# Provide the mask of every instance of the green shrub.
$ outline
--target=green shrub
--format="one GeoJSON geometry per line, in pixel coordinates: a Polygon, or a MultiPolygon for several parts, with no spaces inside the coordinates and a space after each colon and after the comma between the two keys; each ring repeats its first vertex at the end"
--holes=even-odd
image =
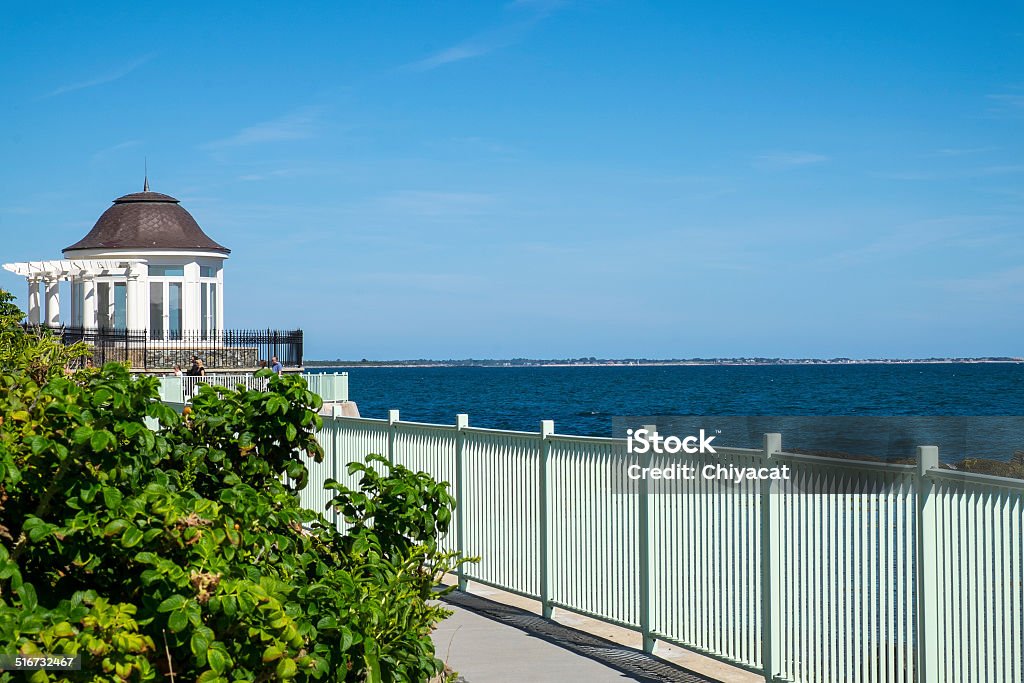
{"type": "MultiPolygon", "coordinates": [[[[320,401],[299,377],[279,377],[268,372],[269,391],[219,391],[203,387],[183,417],[158,400],[155,378],[134,378],[118,363],[70,374],[64,368],[84,351],[20,329],[20,311],[0,308],[0,652],[80,654],[84,663],[80,672],[35,672],[30,680],[122,681],[216,681],[325,680],[364,681],[424,681],[441,670],[428,634],[448,613],[429,601],[440,574],[453,569],[460,560],[438,551],[437,538],[447,531],[454,503],[445,485],[373,457],[349,467],[364,474],[358,492],[331,482],[335,505],[353,525],[350,533],[341,534],[320,514],[300,508],[297,493],[308,477],[303,458],[324,458],[315,436],[320,401]],[[146,417],[159,422],[158,432],[147,428],[146,417]]],[[[9,671],[0,680],[15,680],[9,671]]]]}

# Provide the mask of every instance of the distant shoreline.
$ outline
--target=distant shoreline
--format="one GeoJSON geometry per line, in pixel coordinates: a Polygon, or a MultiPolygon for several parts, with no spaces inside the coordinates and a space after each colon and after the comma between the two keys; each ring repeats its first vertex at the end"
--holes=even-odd
{"type": "Polygon", "coordinates": [[[520,359],[508,360],[459,360],[437,361],[421,359],[416,360],[374,361],[317,360],[304,362],[307,368],[365,367],[446,368],[460,367],[513,368],[546,367],[636,367],[723,366],[730,367],[755,366],[862,365],[1007,364],[1024,364],[1024,357],[979,357],[971,358],[885,359],[704,359],[682,360],[654,360],[648,359],[626,360],[619,359],[541,360],[520,359]]]}

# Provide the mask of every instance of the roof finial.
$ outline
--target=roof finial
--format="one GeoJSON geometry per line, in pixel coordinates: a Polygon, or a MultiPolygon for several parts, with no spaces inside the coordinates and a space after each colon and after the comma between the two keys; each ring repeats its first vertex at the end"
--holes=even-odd
{"type": "Polygon", "coordinates": [[[148,175],[148,158],[144,156],[144,192],[149,192],[148,175]]]}

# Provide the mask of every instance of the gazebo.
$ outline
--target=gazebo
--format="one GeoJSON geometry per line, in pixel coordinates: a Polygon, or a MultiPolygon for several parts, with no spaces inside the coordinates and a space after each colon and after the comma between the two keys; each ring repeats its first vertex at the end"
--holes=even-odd
{"type": "Polygon", "coordinates": [[[84,238],[62,250],[65,258],[4,264],[4,268],[28,280],[28,323],[61,330],[65,335],[93,343],[106,360],[108,347],[124,348],[124,355],[142,369],[165,369],[187,361],[190,354],[209,356],[215,366],[230,368],[255,367],[258,361],[276,355],[289,367],[301,366],[302,331],[246,330],[224,330],[224,264],[231,251],[210,238],[175,197],[150,191],[147,179],[143,191],[116,198],[84,238]],[[70,317],[62,320],[60,282],[70,282],[70,317]]]}

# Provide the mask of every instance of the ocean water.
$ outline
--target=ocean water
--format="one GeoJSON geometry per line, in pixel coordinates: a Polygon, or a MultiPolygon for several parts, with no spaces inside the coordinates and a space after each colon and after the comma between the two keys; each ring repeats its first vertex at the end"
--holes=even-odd
{"type": "Polygon", "coordinates": [[[452,425],[457,413],[468,413],[471,426],[538,432],[541,419],[553,419],[557,433],[602,436],[613,436],[613,417],[646,415],[761,416],[1020,416],[1024,415],[1024,363],[977,363],[959,364],[695,366],[374,368],[324,368],[317,371],[348,371],[351,395],[364,417],[385,418],[389,409],[399,409],[403,420],[452,425]]]}

